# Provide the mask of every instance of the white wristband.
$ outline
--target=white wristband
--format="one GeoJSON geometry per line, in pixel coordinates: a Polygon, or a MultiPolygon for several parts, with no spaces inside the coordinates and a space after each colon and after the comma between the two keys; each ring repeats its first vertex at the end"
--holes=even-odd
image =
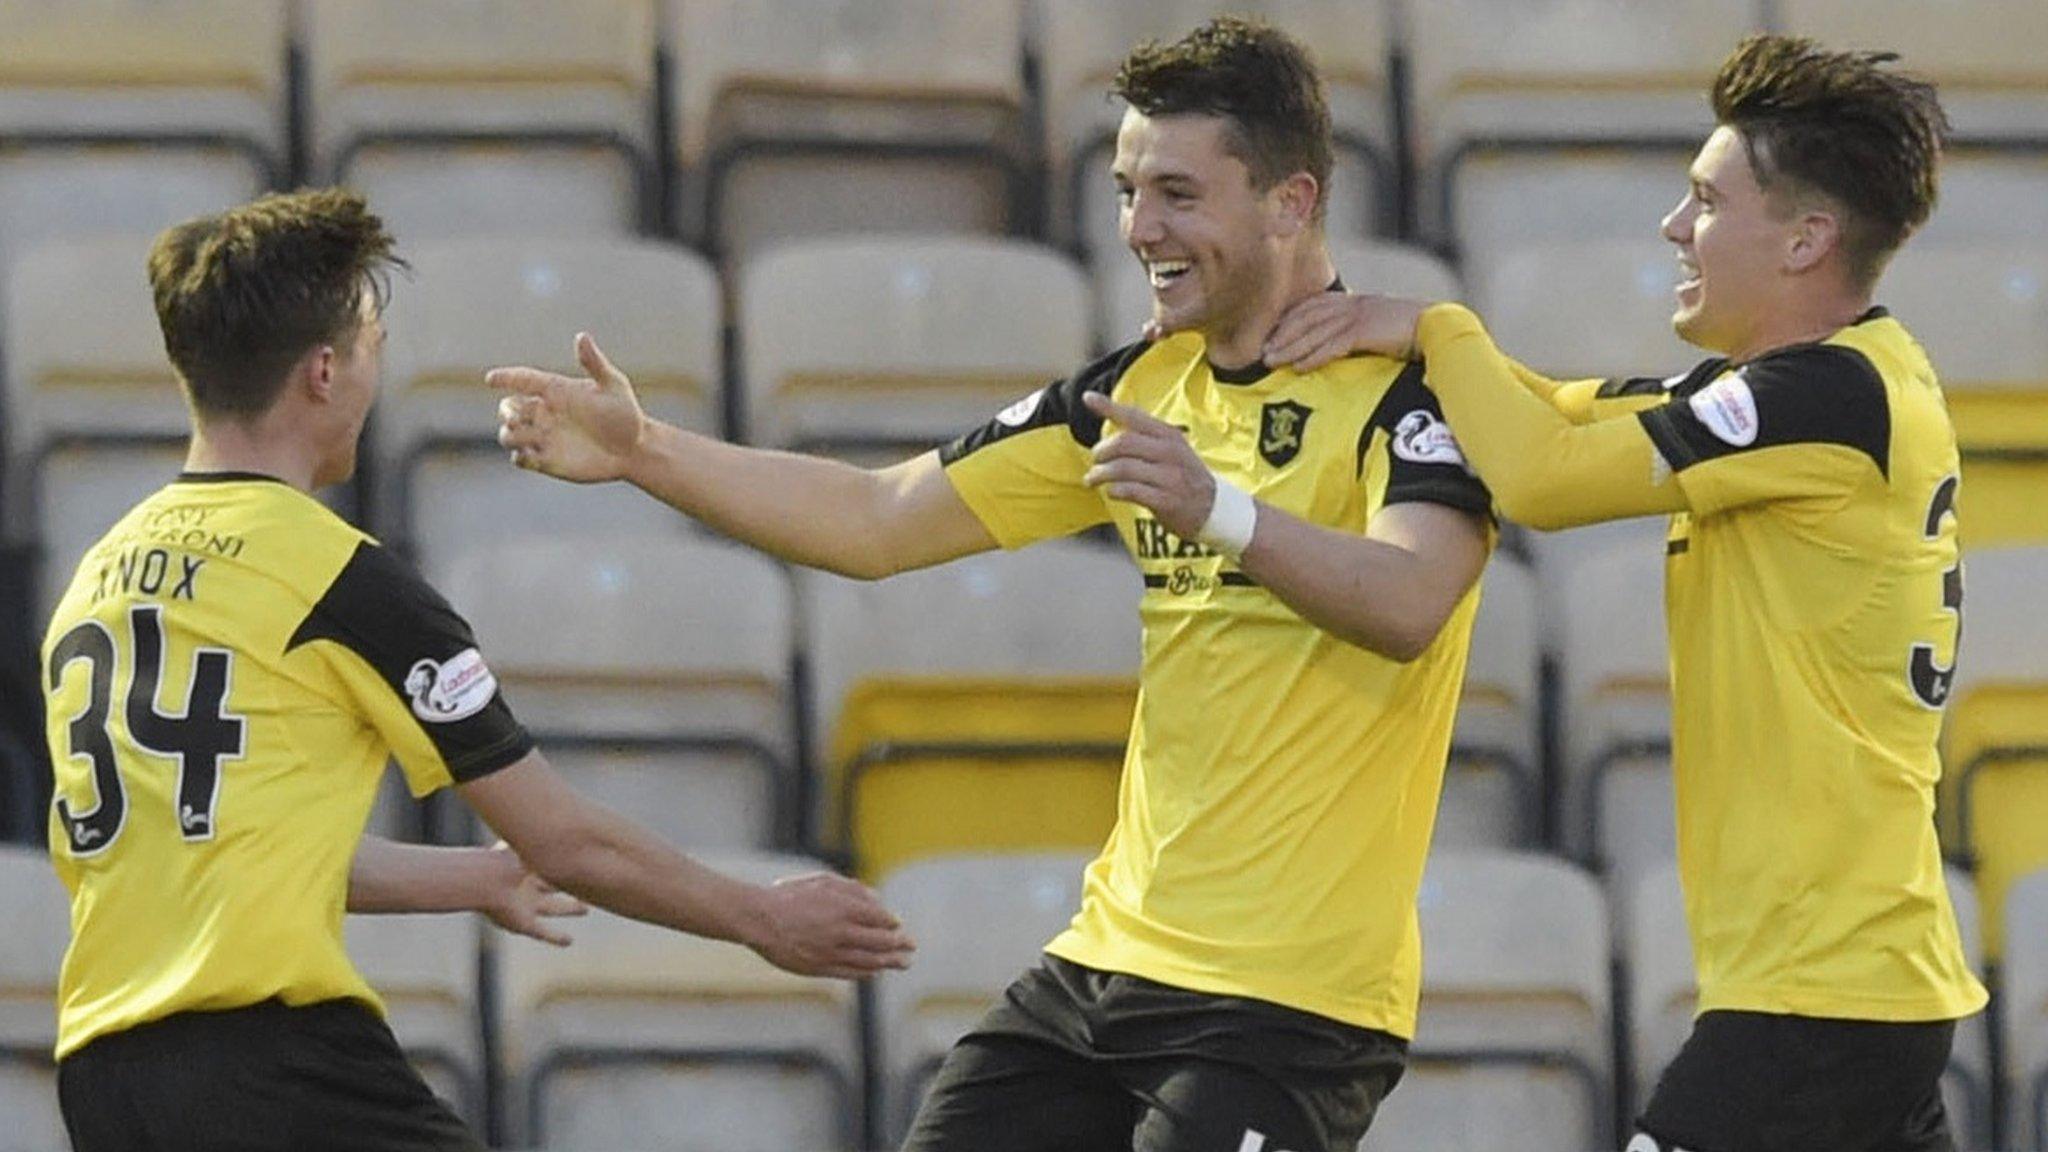
{"type": "Polygon", "coordinates": [[[1236,561],[1252,542],[1256,526],[1257,504],[1249,493],[1216,474],[1211,470],[1211,476],[1215,486],[1215,494],[1210,512],[1197,534],[1198,542],[1236,561]]]}

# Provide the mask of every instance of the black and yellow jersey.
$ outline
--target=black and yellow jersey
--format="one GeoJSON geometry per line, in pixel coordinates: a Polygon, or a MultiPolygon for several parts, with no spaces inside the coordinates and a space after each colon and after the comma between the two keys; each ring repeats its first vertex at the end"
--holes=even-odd
{"type": "Polygon", "coordinates": [[[1253,997],[1410,1037],[1420,976],[1415,898],[1428,848],[1478,594],[1469,592],[1424,656],[1405,666],[1344,642],[1308,623],[1221,556],[1169,532],[1141,506],[1112,500],[1081,483],[1102,425],[1080,402],[1085,391],[1100,391],[1182,428],[1206,465],[1266,503],[1326,527],[1362,534],[1385,506],[1425,500],[1484,515],[1490,498],[1465,467],[1417,368],[1378,358],[1349,358],[1307,375],[1257,366],[1239,374],[1212,369],[1197,334],[1129,346],[1020,401],[940,452],[948,479],[1005,548],[1111,521],[1143,573],[1143,655],[1139,701],[1124,768],[1117,822],[1100,857],[1088,868],[1081,912],[1047,950],[1074,962],[1193,990],[1253,997]]]}
{"type": "Polygon", "coordinates": [[[1425,312],[1420,346],[1442,369],[1431,381],[1475,466],[1503,498],[1551,525],[1650,511],[1669,511],[1666,594],[1674,704],[1673,742],[1679,858],[1700,985],[1699,1007],[1900,1022],[1957,1018],[1982,1008],[1986,994],[1968,969],[1944,882],[1933,812],[1940,769],[1936,743],[1956,657],[1962,589],[1956,527],[1960,475],[1955,441],[1933,368],[1906,328],[1879,308],[1819,341],[1783,347],[1741,364],[1713,358],[1673,378],[1550,385],[1524,372],[1518,384],[1469,311],[1442,305],[1425,312]]]}
{"type": "Polygon", "coordinates": [[[97,1037],[181,1011],[226,1009],[272,999],[295,1005],[343,997],[382,1007],[348,960],[341,941],[348,872],[387,760],[395,754],[415,794],[485,775],[525,755],[533,743],[511,715],[463,620],[404,564],[302,491],[261,476],[221,473],[184,475],[130,510],[86,556],[56,610],[41,653],[55,785],[49,837],[56,870],[72,895],[72,938],[60,978],[58,1057],[97,1037]]]}

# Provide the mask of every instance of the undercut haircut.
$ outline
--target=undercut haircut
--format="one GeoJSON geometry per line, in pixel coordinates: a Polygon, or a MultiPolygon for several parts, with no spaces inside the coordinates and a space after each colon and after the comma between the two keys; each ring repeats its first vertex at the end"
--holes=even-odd
{"type": "Polygon", "coordinates": [[[1932,82],[1886,66],[1900,59],[1894,52],[1828,51],[1807,38],[1759,34],[1745,39],[1723,63],[1711,89],[1716,121],[1737,131],[1761,189],[1789,205],[1817,193],[1840,217],[1842,246],[1853,279],[1865,291],[1873,287],[1893,253],[1931,214],[1938,196],[1938,166],[1950,129],[1932,82]]]}
{"type": "Polygon", "coordinates": [[[1217,116],[1226,120],[1225,149],[1246,165],[1255,188],[1263,192],[1297,172],[1308,172],[1318,183],[1314,219],[1320,225],[1326,211],[1333,153],[1331,117],[1318,70],[1305,48],[1290,37],[1262,21],[1228,16],[1214,18],[1171,45],[1149,40],[1135,48],[1119,66],[1110,91],[1146,117],[1188,114],[1217,116]]]}
{"type": "Polygon", "coordinates": [[[148,273],[167,354],[182,380],[198,416],[246,422],[266,412],[275,401],[293,364],[310,350],[328,344],[348,354],[363,319],[363,294],[368,291],[377,310],[389,299],[389,270],[407,266],[394,253],[394,240],[360,194],[337,188],[269,195],[227,211],[178,224],[157,236],[148,258],[148,273]]]}

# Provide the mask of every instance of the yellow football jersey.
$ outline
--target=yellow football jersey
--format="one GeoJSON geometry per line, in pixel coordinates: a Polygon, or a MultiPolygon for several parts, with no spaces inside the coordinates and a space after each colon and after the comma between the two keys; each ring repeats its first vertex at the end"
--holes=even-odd
{"type": "Polygon", "coordinates": [[[1112,500],[1081,483],[1102,424],[1080,404],[1083,393],[1099,390],[1181,427],[1209,467],[1266,503],[1324,526],[1362,535],[1383,507],[1426,500],[1484,516],[1490,497],[1467,470],[1416,368],[1380,358],[1345,359],[1313,373],[1213,370],[1198,336],[1185,333],[1156,344],[1134,344],[1020,401],[940,453],[951,483],[1000,544],[1009,548],[1111,521],[1143,573],[1141,690],[1122,779],[1116,827],[1085,877],[1082,909],[1047,951],[1077,963],[1199,991],[1255,997],[1403,1036],[1412,1036],[1420,971],[1415,899],[1431,835],[1478,593],[1468,593],[1428,651],[1405,666],[1342,641],[1309,623],[1215,552],[1170,533],[1140,506],[1112,500]]]}
{"type": "Polygon", "coordinates": [[[1892,1021],[1956,1018],[1982,1008],[1987,996],[1969,971],[1946,890],[1934,820],[1940,718],[1953,676],[1962,588],[1955,516],[1960,475],[1955,441],[1935,375],[1922,350],[1897,321],[1879,313],[1818,343],[1780,350],[1739,367],[1709,361],[1670,391],[1671,401],[1638,417],[1673,470],[1690,510],[1673,516],[1667,551],[1667,599],[1674,685],[1674,742],[1680,859],[1699,968],[1700,1006],[1892,1021]]]}
{"type": "Polygon", "coordinates": [[[1700,987],[1699,1008],[1901,1022],[1959,1018],[1983,1007],[1987,995],[1968,968],[1944,882],[1933,814],[1940,765],[1935,746],[1954,669],[1963,589],[1955,523],[1960,479],[1954,436],[1932,366],[1906,329],[1880,308],[1820,341],[1784,347],[1739,365],[1714,358],[1675,378],[1558,385],[1512,372],[1468,311],[1442,304],[1424,314],[1420,343],[1445,371],[1432,381],[1480,472],[1504,492],[1525,477],[1536,482],[1532,519],[1575,524],[1618,514],[1670,510],[1666,594],[1674,709],[1673,749],[1681,871],[1700,987]],[[1525,389],[1551,402],[1530,407],[1525,389]]]}
{"type": "Polygon", "coordinates": [[[182,1011],[228,1009],[274,998],[295,1005],[345,997],[382,1007],[346,957],[341,939],[348,871],[388,757],[396,755],[415,794],[487,774],[523,756],[533,744],[505,705],[464,621],[403,563],[303,492],[264,476],[189,473],[137,505],[86,555],[56,611],[41,653],[55,785],[49,837],[56,870],[72,895],[72,939],[60,977],[58,1057],[100,1036],[182,1011]]]}

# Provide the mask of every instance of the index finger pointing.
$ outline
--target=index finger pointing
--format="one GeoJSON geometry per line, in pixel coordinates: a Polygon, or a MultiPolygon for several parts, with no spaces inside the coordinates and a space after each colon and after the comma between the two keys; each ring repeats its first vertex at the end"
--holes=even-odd
{"type": "Polygon", "coordinates": [[[531,396],[545,396],[557,383],[567,379],[554,373],[527,367],[502,367],[489,370],[485,375],[485,385],[497,390],[531,396]]]}
{"type": "Polygon", "coordinates": [[[1096,392],[1086,392],[1083,397],[1083,403],[1092,412],[1108,421],[1129,429],[1140,429],[1152,431],[1177,431],[1173,426],[1138,408],[1111,400],[1107,394],[1096,392]]]}

